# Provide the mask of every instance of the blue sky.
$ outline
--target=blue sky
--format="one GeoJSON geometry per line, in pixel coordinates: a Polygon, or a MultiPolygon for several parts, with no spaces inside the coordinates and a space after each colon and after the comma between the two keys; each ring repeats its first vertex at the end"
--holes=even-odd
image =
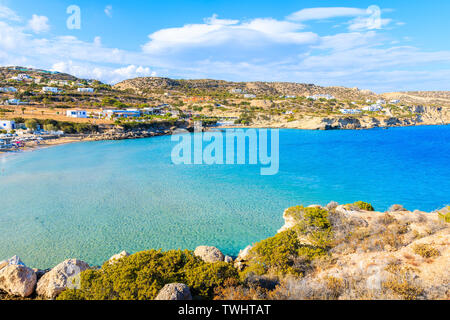
{"type": "Polygon", "coordinates": [[[298,1],[237,1],[233,0],[207,1],[151,1],[23,0],[0,0],[0,65],[18,65],[42,68],[66,72],[85,78],[96,78],[108,83],[112,83],[139,76],[157,76],[179,78],[211,78],[238,81],[288,81],[363,88],[379,92],[406,90],[450,90],[450,40],[448,36],[450,1],[343,1],[306,0],[298,1]],[[69,29],[66,24],[69,16],[66,11],[71,4],[80,7],[80,29],[69,29]]]}

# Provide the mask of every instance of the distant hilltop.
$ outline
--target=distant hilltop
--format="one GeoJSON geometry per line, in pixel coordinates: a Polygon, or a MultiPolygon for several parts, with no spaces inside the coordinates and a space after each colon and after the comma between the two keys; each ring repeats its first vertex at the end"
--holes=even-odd
{"type": "MultiPolygon", "coordinates": [[[[162,77],[140,77],[122,81],[112,87],[117,90],[128,91],[141,95],[150,95],[154,93],[178,93],[197,96],[220,95],[224,97],[228,96],[243,95],[262,99],[278,97],[294,97],[329,96],[341,101],[376,101],[380,100],[397,101],[413,105],[430,105],[450,107],[450,91],[422,91],[396,92],[377,94],[369,90],[336,86],[325,87],[312,84],[288,82],[234,82],[222,80],[206,79],[191,80],[173,79],[162,77]]],[[[25,74],[34,78],[40,78],[59,81],[93,81],[102,84],[98,79],[82,79],[66,73],[18,66],[0,67],[0,79],[10,79],[21,74],[25,74]]]]}
{"type": "Polygon", "coordinates": [[[450,106],[450,91],[426,91],[404,92],[397,92],[377,94],[369,90],[363,90],[356,88],[350,88],[339,86],[324,87],[313,84],[286,82],[233,82],[221,80],[204,79],[194,80],[181,80],[159,77],[141,77],[122,81],[113,87],[118,90],[131,90],[138,94],[143,94],[161,91],[172,92],[178,92],[188,94],[201,94],[205,95],[223,93],[246,94],[255,95],[262,98],[266,97],[289,96],[299,96],[330,95],[339,100],[360,101],[384,99],[388,101],[395,100],[399,100],[413,104],[433,104],[445,106],[450,106]]]}
{"type": "Polygon", "coordinates": [[[166,78],[154,77],[143,77],[123,81],[115,85],[114,88],[120,90],[131,90],[141,94],[149,93],[160,90],[187,93],[215,94],[219,93],[244,94],[255,95],[259,97],[290,96],[298,96],[329,95],[341,100],[345,99],[354,100],[378,99],[382,97],[368,90],[360,90],[357,88],[348,88],[336,86],[332,87],[324,87],[311,84],[284,82],[233,82],[221,80],[204,79],[194,80],[178,80],[166,78]]]}
{"type": "Polygon", "coordinates": [[[52,71],[40,69],[31,68],[18,66],[8,66],[6,67],[0,67],[0,79],[9,79],[16,76],[20,74],[25,74],[31,77],[36,78],[45,78],[51,80],[61,80],[74,81],[85,80],[76,77],[72,75],[65,73],[61,73],[56,71],[52,71]]]}

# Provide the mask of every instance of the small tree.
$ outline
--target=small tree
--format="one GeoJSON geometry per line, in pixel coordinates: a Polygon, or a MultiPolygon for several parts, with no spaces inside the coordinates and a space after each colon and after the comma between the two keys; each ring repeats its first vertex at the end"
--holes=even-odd
{"type": "Polygon", "coordinates": [[[25,125],[28,129],[35,130],[37,129],[38,125],[37,121],[33,119],[30,119],[25,121],[25,125]]]}

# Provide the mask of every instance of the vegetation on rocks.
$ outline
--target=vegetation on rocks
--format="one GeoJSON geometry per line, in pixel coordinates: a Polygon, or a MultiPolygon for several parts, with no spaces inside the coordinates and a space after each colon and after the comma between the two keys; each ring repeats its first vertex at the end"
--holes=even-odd
{"type": "MultiPolygon", "coordinates": [[[[430,213],[402,209],[385,212],[370,211],[371,205],[358,201],[350,211],[347,206],[331,203],[325,207],[317,206],[297,206],[287,209],[283,215],[287,225],[276,235],[249,246],[234,260],[225,256],[215,247],[200,246],[194,251],[171,250],[166,252],[159,250],[149,250],[129,255],[125,252],[114,256],[100,268],[83,269],[76,280],[77,286],[69,286],[65,278],[60,280],[66,287],[52,287],[54,281],[60,274],[58,266],[39,275],[38,290],[29,297],[44,298],[56,298],[62,300],[134,300],[161,299],[236,299],[240,300],[267,299],[450,299],[449,249],[450,231],[448,223],[441,217],[448,208],[430,213]]],[[[16,287],[4,282],[5,292],[17,292],[16,287]]],[[[8,261],[0,262],[0,279],[4,268],[8,261]]]]}
{"type": "Polygon", "coordinates": [[[81,273],[80,289],[72,289],[64,291],[57,299],[64,300],[141,300],[154,299],[162,288],[167,284],[178,282],[189,286],[193,295],[202,298],[211,298],[215,287],[222,285],[229,278],[238,278],[238,273],[229,263],[219,262],[212,264],[206,263],[189,251],[174,250],[165,252],[154,250],[150,250],[137,253],[123,258],[112,264],[107,262],[98,270],[87,270],[81,273]]]}

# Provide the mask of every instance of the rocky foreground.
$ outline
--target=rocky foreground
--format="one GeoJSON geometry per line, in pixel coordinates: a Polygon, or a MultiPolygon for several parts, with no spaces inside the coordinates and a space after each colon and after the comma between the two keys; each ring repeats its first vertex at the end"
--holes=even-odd
{"type": "Polygon", "coordinates": [[[189,300],[193,298],[216,299],[450,299],[450,206],[434,212],[409,211],[398,205],[394,205],[386,212],[375,212],[371,205],[363,202],[341,205],[333,202],[326,206],[292,207],[284,212],[285,223],[275,236],[249,246],[233,259],[214,247],[204,246],[197,247],[194,252],[184,251],[170,251],[166,253],[152,250],[131,255],[124,251],[110,258],[101,268],[89,266],[86,262],[75,259],[67,259],[48,271],[29,268],[16,256],[0,262],[0,299],[141,299],[172,300],[189,300]]]}

